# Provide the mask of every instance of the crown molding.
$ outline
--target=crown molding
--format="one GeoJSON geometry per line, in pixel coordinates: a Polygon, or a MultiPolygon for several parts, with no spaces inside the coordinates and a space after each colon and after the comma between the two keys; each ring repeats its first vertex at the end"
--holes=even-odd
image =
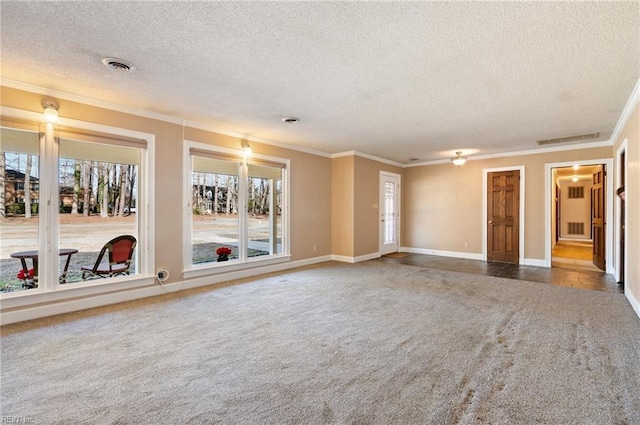
{"type": "Polygon", "coordinates": [[[206,123],[195,121],[189,121],[179,117],[121,105],[85,96],[72,94],[9,79],[3,78],[0,81],[0,85],[6,87],[61,99],[137,116],[203,130],[260,143],[328,158],[333,156],[326,152],[270,140],[252,136],[217,127],[206,123]]]}
{"type": "Polygon", "coordinates": [[[278,147],[327,158],[332,158],[332,154],[326,152],[313,149],[270,140],[244,134],[224,129],[204,123],[193,121],[185,121],[184,124],[187,127],[225,135],[241,139],[245,139],[249,141],[278,147]]]}
{"type": "MultiPolygon", "coordinates": [[[[518,151],[507,152],[492,154],[472,156],[467,157],[467,161],[491,159],[509,157],[540,154],[573,150],[579,150],[603,147],[610,147],[614,145],[609,139],[608,141],[594,142],[547,148],[534,149],[518,151]]],[[[451,163],[450,159],[444,159],[408,164],[404,164],[403,168],[434,165],[440,164],[451,163]]]]}
{"type": "Polygon", "coordinates": [[[348,156],[357,156],[379,162],[395,166],[400,168],[404,168],[406,164],[380,157],[355,150],[347,151],[336,153],[331,155],[331,158],[336,158],[348,156]]]}
{"type": "Polygon", "coordinates": [[[627,102],[610,138],[613,146],[617,143],[621,133],[630,118],[632,113],[637,105],[640,99],[640,78],[634,88],[627,102]]]}

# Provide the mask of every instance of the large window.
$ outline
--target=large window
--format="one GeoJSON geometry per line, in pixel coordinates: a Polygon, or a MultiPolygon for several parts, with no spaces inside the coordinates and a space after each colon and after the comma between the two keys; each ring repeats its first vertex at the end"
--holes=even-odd
{"type": "Polygon", "coordinates": [[[101,133],[91,128],[112,129],[107,127],[85,123],[87,127],[82,129],[54,128],[51,124],[3,126],[0,141],[0,226],[0,295],[9,296],[13,293],[47,293],[61,289],[92,285],[99,282],[116,283],[126,281],[128,285],[139,276],[149,276],[153,273],[150,252],[150,229],[151,212],[147,207],[151,201],[148,185],[153,174],[149,159],[154,151],[150,135],[117,129],[121,134],[101,133]],[[136,138],[137,134],[147,138],[136,138]]]}
{"type": "Polygon", "coordinates": [[[39,245],[39,201],[40,160],[39,131],[1,127],[0,133],[0,201],[0,293],[19,291],[37,288],[37,274],[32,259],[38,255],[39,245]],[[30,191],[25,191],[25,187],[31,187],[30,191]]]}
{"type": "Polygon", "coordinates": [[[59,244],[61,251],[78,249],[78,253],[71,256],[69,270],[61,269],[61,281],[66,284],[99,279],[104,279],[137,274],[137,243],[138,239],[136,206],[141,148],[134,143],[130,146],[115,145],[95,137],[69,136],[59,139],[58,183],[59,203],[59,244]],[[112,258],[113,264],[109,270],[109,242],[121,236],[133,236],[120,242],[124,251],[120,258],[112,258]],[[108,247],[102,258],[101,264],[96,264],[102,250],[106,246],[108,247]],[[136,245],[127,251],[127,244],[133,244],[134,240],[136,245]]]}
{"type": "Polygon", "coordinates": [[[257,155],[246,157],[240,152],[193,142],[185,142],[185,168],[188,172],[185,183],[185,197],[187,208],[185,221],[187,238],[191,243],[184,252],[186,270],[210,266],[220,267],[282,257],[287,254],[286,229],[287,172],[288,164],[287,160],[257,155]]]}

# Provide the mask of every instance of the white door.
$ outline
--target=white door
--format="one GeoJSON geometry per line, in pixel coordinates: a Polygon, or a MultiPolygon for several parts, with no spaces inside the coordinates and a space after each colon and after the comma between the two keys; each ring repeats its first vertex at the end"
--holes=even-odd
{"type": "Polygon", "coordinates": [[[380,238],[380,255],[383,255],[399,251],[399,225],[400,213],[399,209],[400,201],[400,175],[384,172],[380,172],[380,228],[379,232],[380,238]]]}

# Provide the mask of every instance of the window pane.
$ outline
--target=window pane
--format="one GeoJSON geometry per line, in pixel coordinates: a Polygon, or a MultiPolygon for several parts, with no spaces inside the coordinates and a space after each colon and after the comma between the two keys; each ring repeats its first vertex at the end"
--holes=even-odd
{"type": "Polygon", "coordinates": [[[239,257],[239,214],[238,207],[239,163],[234,162],[194,156],[191,177],[192,199],[192,264],[197,264],[226,261],[237,261],[239,257]],[[227,255],[218,255],[224,253],[227,249],[231,252],[227,255]]]}
{"type": "Polygon", "coordinates": [[[137,201],[140,149],[73,140],[60,139],[59,178],[60,245],[59,272],[61,283],[72,283],[95,279],[138,274],[137,259],[137,201]],[[106,160],[118,158],[120,162],[109,162],[106,160]],[[98,261],[103,250],[103,257],[98,261]]]}
{"type": "Polygon", "coordinates": [[[395,243],[395,225],[396,227],[395,218],[396,186],[394,182],[385,181],[385,195],[384,218],[385,222],[384,229],[384,244],[395,243]]]}
{"type": "Polygon", "coordinates": [[[0,215],[7,218],[0,217],[0,291],[5,292],[17,291],[36,287],[38,279],[37,275],[39,234],[39,137],[37,133],[2,127],[0,137],[0,191],[3,195],[0,201],[0,215]]]}
{"type": "Polygon", "coordinates": [[[249,174],[247,203],[248,223],[248,244],[247,257],[255,257],[282,253],[282,222],[281,218],[282,210],[281,200],[282,176],[282,168],[251,164],[248,166],[249,174]]]}

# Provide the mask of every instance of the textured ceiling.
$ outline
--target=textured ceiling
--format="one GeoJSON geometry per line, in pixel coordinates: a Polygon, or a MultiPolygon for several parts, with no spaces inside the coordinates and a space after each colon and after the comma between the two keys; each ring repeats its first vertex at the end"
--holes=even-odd
{"type": "Polygon", "coordinates": [[[602,140],[608,140],[640,75],[640,2],[175,2],[0,2],[2,78],[169,115],[248,136],[330,153],[355,150],[405,163],[412,157],[424,161],[448,158],[458,149],[471,156],[538,148],[536,140],[599,132],[602,140]],[[103,56],[130,60],[138,68],[131,74],[118,73],[100,64],[103,56]],[[292,125],[280,121],[284,116],[298,116],[302,121],[292,125]]]}

